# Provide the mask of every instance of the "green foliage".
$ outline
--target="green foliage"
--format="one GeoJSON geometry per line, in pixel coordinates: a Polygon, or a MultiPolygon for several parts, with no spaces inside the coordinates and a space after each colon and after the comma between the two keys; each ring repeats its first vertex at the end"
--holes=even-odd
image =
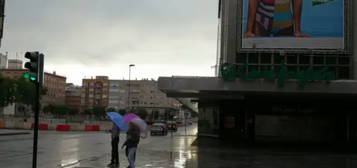
{"type": "Polygon", "coordinates": [[[60,117],[68,114],[69,110],[70,109],[66,106],[62,105],[55,105],[53,109],[53,112],[54,116],[60,117]]]}
{"type": "Polygon", "coordinates": [[[76,115],[79,114],[79,110],[74,108],[70,108],[68,114],[70,116],[76,115]]]}
{"type": "Polygon", "coordinates": [[[84,114],[89,115],[93,114],[93,109],[85,109],[84,112],[84,114]]]}
{"type": "Polygon", "coordinates": [[[136,108],[138,109],[134,109],[133,112],[133,113],[137,114],[140,118],[145,119],[146,119],[146,118],[148,114],[146,109],[142,108],[136,108]]]}
{"type": "Polygon", "coordinates": [[[119,109],[118,112],[119,114],[124,115],[128,112],[124,109],[119,109]]]}
{"type": "Polygon", "coordinates": [[[16,96],[15,96],[17,101],[15,102],[22,103],[27,105],[31,105],[35,103],[35,98],[34,100],[36,89],[34,84],[22,78],[18,79],[20,80],[15,81],[17,88],[16,96]]]}
{"type": "Polygon", "coordinates": [[[93,108],[92,111],[93,115],[97,117],[97,118],[101,118],[105,117],[105,113],[106,111],[104,106],[97,106],[93,108]]]}
{"type": "MultiPolygon", "coordinates": [[[[3,77],[0,73],[0,107],[3,107],[9,105],[7,104],[15,103],[19,103],[29,105],[33,105],[35,102],[35,97],[36,89],[34,84],[23,78],[16,80],[3,77]]],[[[40,95],[45,95],[48,89],[44,88],[40,88],[40,95]]]]}
{"type": "Polygon", "coordinates": [[[79,110],[78,109],[74,109],[69,107],[65,105],[51,105],[51,104],[49,105],[44,107],[43,110],[44,113],[51,114],[56,117],[58,118],[66,116],[71,116],[79,114],[79,110]]]}
{"type": "Polygon", "coordinates": [[[16,88],[15,81],[7,78],[0,78],[0,107],[2,107],[7,106],[7,105],[15,102],[16,98],[16,88]]]}
{"type": "Polygon", "coordinates": [[[111,107],[112,108],[108,108],[107,111],[108,112],[117,112],[117,110],[116,109],[111,107]]]}
{"type": "Polygon", "coordinates": [[[50,105],[45,106],[43,109],[42,109],[45,114],[53,114],[54,109],[53,111],[54,107],[54,106],[50,104],[50,105]]]}

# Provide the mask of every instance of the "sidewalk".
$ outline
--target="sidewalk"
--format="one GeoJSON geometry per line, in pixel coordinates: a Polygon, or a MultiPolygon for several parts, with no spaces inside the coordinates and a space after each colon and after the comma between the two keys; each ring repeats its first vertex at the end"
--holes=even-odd
{"type": "Polygon", "coordinates": [[[14,135],[18,135],[31,134],[31,130],[24,130],[8,129],[0,129],[0,136],[5,136],[14,135]]]}
{"type": "Polygon", "coordinates": [[[211,168],[235,168],[239,167],[258,168],[299,168],[303,167],[308,168],[348,168],[357,167],[357,161],[356,150],[352,151],[341,150],[330,145],[313,144],[271,143],[240,144],[238,143],[223,141],[216,139],[201,137],[191,145],[197,147],[197,156],[198,167],[211,168]]]}

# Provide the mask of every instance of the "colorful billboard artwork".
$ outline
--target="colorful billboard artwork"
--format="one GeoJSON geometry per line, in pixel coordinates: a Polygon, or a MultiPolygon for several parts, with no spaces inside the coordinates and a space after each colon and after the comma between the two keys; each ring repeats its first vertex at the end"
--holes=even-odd
{"type": "Polygon", "coordinates": [[[246,49],[329,49],[335,49],[339,50],[344,49],[344,0],[243,0],[242,21],[242,42],[240,47],[246,49]]]}

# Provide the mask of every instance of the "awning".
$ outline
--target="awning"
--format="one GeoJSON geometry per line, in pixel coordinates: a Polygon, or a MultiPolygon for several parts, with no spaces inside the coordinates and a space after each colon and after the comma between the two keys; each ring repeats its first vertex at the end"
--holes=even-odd
{"type": "Polygon", "coordinates": [[[266,80],[262,79],[246,80],[238,79],[231,81],[225,81],[221,78],[217,77],[159,77],[158,82],[158,87],[170,97],[191,98],[204,98],[227,99],[242,99],[248,95],[286,95],[305,96],[328,97],[339,97],[348,98],[353,97],[357,98],[357,81],[353,80],[342,80],[330,81],[329,83],[323,82],[311,82],[306,84],[303,88],[299,87],[296,81],[287,81],[284,87],[279,87],[275,80],[266,80]]]}

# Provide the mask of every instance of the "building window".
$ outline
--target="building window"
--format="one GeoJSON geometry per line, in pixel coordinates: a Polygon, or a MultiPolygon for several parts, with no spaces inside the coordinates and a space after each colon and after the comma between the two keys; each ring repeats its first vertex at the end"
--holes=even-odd
{"type": "Polygon", "coordinates": [[[264,54],[260,55],[261,59],[261,64],[271,64],[271,54],[264,54]]]}
{"type": "Polygon", "coordinates": [[[324,58],[319,56],[315,56],[314,58],[313,56],[313,63],[316,64],[323,64],[324,62],[324,58]]]}

